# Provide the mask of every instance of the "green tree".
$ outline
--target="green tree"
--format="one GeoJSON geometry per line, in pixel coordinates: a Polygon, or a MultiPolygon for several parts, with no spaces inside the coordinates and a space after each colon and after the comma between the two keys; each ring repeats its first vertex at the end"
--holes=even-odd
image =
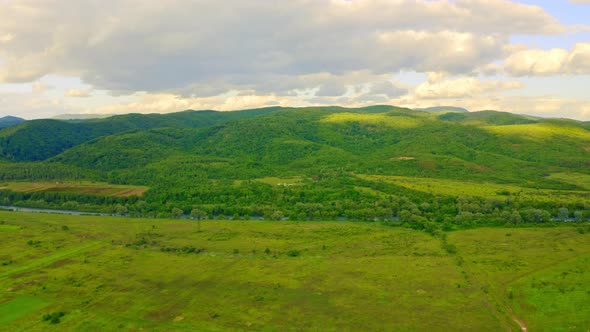
{"type": "Polygon", "coordinates": [[[183,210],[175,207],[173,208],[172,208],[171,212],[173,217],[177,217],[177,218],[183,215],[183,210]]]}
{"type": "Polygon", "coordinates": [[[579,222],[583,222],[585,218],[584,217],[584,212],[582,211],[575,211],[574,213],[574,217],[575,221],[579,223],[579,222]]]}
{"type": "Polygon", "coordinates": [[[201,221],[207,219],[208,216],[207,216],[206,212],[197,207],[196,207],[192,209],[190,215],[192,220],[197,220],[197,232],[201,232],[201,221]]]}
{"type": "Polygon", "coordinates": [[[569,217],[569,210],[566,208],[560,208],[559,207],[557,216],[558,220],[562,221],[566,221],[569,217]]]}
{"type": "Polygon", "coordinates": [[[517,211],[513,211],[510,217],[510,221],[513,223],[517,224],[522,222],[522,218],[519,212],[517,211]]]}

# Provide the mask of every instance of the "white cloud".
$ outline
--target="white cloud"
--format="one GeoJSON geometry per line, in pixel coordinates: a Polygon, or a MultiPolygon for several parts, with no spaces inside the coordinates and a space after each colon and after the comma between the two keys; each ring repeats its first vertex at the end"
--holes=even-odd
{"type": "Polygon", "coordinates": [[[5,33],[5,34],[0,35],[0,43],[6,43],[11,41],[14,37],[13,35],[9,33],[5,33]]]}
{"type": "Polygon", "coordinates": [[[577,43],[571,51],[568,58],[567,64],[568,68],[567,69],[568,73],[577,74],[590,74],[590,43],[577,43]]]}
{"type": "Polygon", "coordinates": [[[9,115],[19,116],[27,119],[36,118],[50,117],[56,114],[67,112],[72,112],[60,99],[50,98],[37,93],[34,94],[21,92],[10,92],[8,93],[0,93],[0,113],[2,116],[9,115]]]}
{"type": "Polygon", "coordinates": [[[519,82],[512,82],[492,80],[484,81],[471,77],[467,77],[445,80],[438,77],[436,78],[431,78],[426,82],[421,84],[414,89],[414,94],[417,98],[422,99],[460,98],[471,97],[487,93],[498,92],[515,89],[522,88],[523,84],[519,82]]]}
{"type": "Polygon", "coordinates": [[[377,82],[371,84],[370,90],[370,94],[375,95],[382,95],[391,98],[398,97],[407,93],[409,91],[405,88],[394,84],[390,81],[383,81],[377,82]]]}
{"type": "Polygon", "coordinates": [[[517,76],[532,75],[578,74],[590,74],[590,43],[578,43],[569,51],[559,48],[548,50],[532,49],[528,49],[517,51],[508,57],[505,62],[505,69],[509,74],[517,76]]]}
{"type": "Polygon", "coordinates": [[[184,98],[171,94],[163,94],[138,94],[135,102],[122,103],[105,106],[84,111],[88,113],[113,114],[132,113],[166,113],[189,109],[200,110],[212,110],[227,111],[254,108],[273,105],[274,106],[291,106],[298,101],[291,97],[286,97],[249,95],[217,96],[198,98],[184,98]]]}
{"type": "Polygon", "coordinates": [[[92,90],[72,89],[68,89],[70,90],[65,91],[64,96],[69,97],[74,97],[83,98],[90,97],[92,90]]]}
{"type": "Polygon", "coordinates": [[[533,49],[520,51],[507,58],[506,63],[506,68],[508,72],[514,75],[525,75],[529,74],[542,75],[550,75],[560,73],[565,65],[568,57],[568,53],[565,49],[537,50],[533,49]]]}
{"type": "Polygon", "coordinates": [[[318,96],[341,96],[345,94],[348,90],[348,89],[345,85],[335,80],[334,81],[330,81],[325,83],[320,86],[319,90],[315,93],[317,97],[318,96]]]}
{"type": "Polygon", "coordinates": [[[33,93],[41,93],[52,88],[51,86],[43,82],[39,81],[36,81],[31,84],[31,89],[33,93]]]}
{"type": "Polygon", "coordinates": [[[489,110],[493,110],[510,112],[518,114],[526,114],[536,116],[548,117],[569,118],[586,121],[590,121],[590,106],[588,100],[572,98],[566,98],[555,96],[530,96],[526,97],[520,96],[486,96],[484,95],[467,98],[447,99],[449,98],[431,99],[421,99],[414,96],[408,96],[392,101],[396,105],[414,108],[451,105],[465,108],[472,111],[489,110]]]}
{"type": "Polygon", "coordinates": [[[569,2],[576,4],[590,4],[590,0],[569,0],[569,2]]]}
{"type": "Polygon", "coordinates": [[[50,73],[78,77],[95,88],[121,92],[150,91],[155,92],[192,86],[235,85],[268,90],[268,84],[254,77],[282,76],[294,79],[302,75],[326,72],[335,75],[366,70],[379,75],[402,70],[468,72],[502,56],[502,48],[509,40],[511,34],[549,34],[561,32],[566,28],[541,8],[505,0],[460,0],[456,1],[388,0],[347,1],[343,0],[299,0],[276,2],[261,0],[192,1],[174,0],[164,2],[123,0],[111,1],[82,1],[50,0],[42,2],[24,0],[6,4],[0,14],[0,35],[12,36],[0,50],[0,58],[6,63],[0,66],[0,82],[28,82],[50,73]],[[32,26],[21,22],[36,22],[32,26]]]}
{"type": "Polygon", "coordinates": [[[524,75],[589,74],[588,44],[579,44],[570,50],[529,50],[509,43],[513,35],[553,35],[588,29],[584,26],[565,26],[540,7],[507,0],[292,0],[279,2],[263,0],[177,0],[163,1],[107,0],[102,1],[20,0],[3,2],[0,12],[0,82],[30,82],[46,81],[47,77],[61,78],[51,92],[33,82],[30,98],[39,102],[26,104],[23,95],[9,97],[11,107],[21,113],[46,114],[39,105],[60,113],[171,112],[189,108],[229,110],[270,105],[299,106],[314,104],[338,104],[352,107],[377,103],[428,102],[463,103],[468,97],[488,105],[493,95],[522,87],[520,83],[501,78],[481,81],[474,73],[524,75]],[[393,79],[398,72],[430,73],[428,82],[407,86],[393,79]]]}

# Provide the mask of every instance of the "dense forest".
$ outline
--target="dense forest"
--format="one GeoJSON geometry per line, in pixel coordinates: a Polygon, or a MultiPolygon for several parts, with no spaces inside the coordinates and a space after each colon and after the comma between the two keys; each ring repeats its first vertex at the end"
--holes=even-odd
{"type": "Polygon", "coordinates": [[[372,220],[433,231],[478,225],[585,221],[590,217],[590,129],[587,123],[564,119],[545,119],[493,111],[467,113],[455,110],[434,109],[429,112],[388,106],[376,106],[356,109],[333,107],[296,108],[268,108],[233,112],[189,111],[164,115],[130,114],[103,119],[70,121],[48,120],[29,121],[0,130],[0,181],[59,182],[94,181],[106,183],[149,186],[149,190],[141,196],[119,197],[58,191],[49,189],[30,191],[0,190],[0,204],[104,212],[130,216],[289,220],[372,220]]]}

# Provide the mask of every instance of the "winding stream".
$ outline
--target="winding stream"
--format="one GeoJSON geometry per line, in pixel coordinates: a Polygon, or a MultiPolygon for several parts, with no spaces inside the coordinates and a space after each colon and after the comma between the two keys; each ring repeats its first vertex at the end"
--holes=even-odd
{"type": "Polygon", "coordinates": [[[24,207],[10,206],[0,205],[0,210],[4,210],[21,212],[40,213],[51,213],[55,214],[76,215],[80,215],[103,216],[112,216],[112,214],[105,213],[87,212],[78,211],[70,210],[56,210],[50,209],[32,208],[24,207]]]}

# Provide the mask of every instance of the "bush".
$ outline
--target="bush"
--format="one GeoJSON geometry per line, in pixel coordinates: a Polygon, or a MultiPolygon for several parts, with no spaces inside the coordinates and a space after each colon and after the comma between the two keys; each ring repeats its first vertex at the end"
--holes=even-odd
{"type": "Polygon", "coordinates": [[[443,248],[448,254],[453,255],[457,253],[457,247],[453,244],[447,243],[445,242],[443,246],[443,248]]]}
{"type": "Polygon", "coordinates": [[[47,321],[51,324],[58,324],[61,322],[61,318],[66,315],[65,314],[65,313],[61,311],[57,311],[47,314],[43,315],[42,318],[43,321],[47,321]]]}
{"type": "Polygon", "coordinates": [[[301,255],[299,254],[301,254],[299,250],[290,250],[287,252],[287,256],[292,257],[296,257],[301,255]]]}

